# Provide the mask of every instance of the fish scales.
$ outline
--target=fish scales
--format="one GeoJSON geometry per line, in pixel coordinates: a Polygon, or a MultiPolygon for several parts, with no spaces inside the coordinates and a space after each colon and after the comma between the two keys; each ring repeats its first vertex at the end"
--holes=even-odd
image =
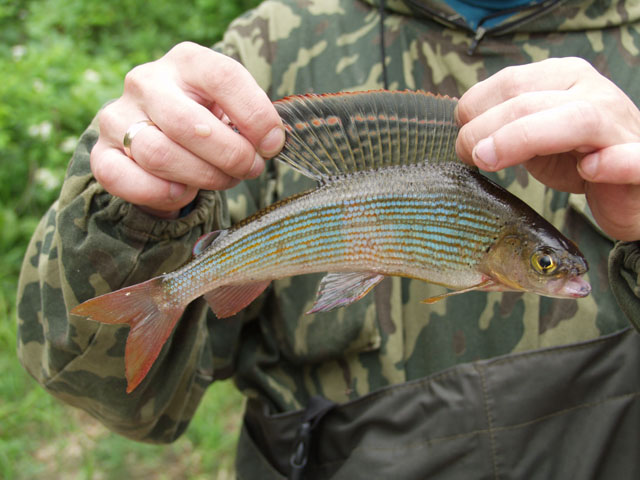
{"type": "Polygon", "coordinates": [[[287,141],[277,159],[318,182],[318,188],[281,200],[226,230],[207,234],[194,246],[194,260],[174,272],[88,300],[71,311],[105,323],[126,323],[131,326],[125,349],[125,369],[128,393],[143,380],[188,303],[203,295],[218,317],[229,317],[249,305],[275,279],[316,272],[328,272],[320,282],[314,306],[307,313],[323,312],[353,303],[368,293],[386,275],[398,275],[444,285],[454,291],[429,299],[425,303],[472,290],[529,291],[544,295],[575,298],[587,295],[591,286],[581,278],[588,266],[579,249],[524,203],[481,175],[477,169],[464,165],[455,154],[455,141],[458,131],[454,117],[455,99],[417,92],[376,91],[339,94],[293,96],[274,103],[287,132],[287,141]]]}
{"type": "Polygon", "coordinates": [[[374,271],[389,275],[404,275],[453,286],[469,286],[453,278],[461,270],[470,269],[481,260],[485,251],[496,238],[502,220],[508,213],[501,201],[489,206],[486,199],[477,195],[477,179],[468,176],[465,167],[453,164],[446,169],[423,165],[392,167],[373,172],[348,175],[333,180],[320,189],[308,193],[236,230],[230,231],[217,246],[191,265],[173,274],[167,281],[167,286],[172,292],[177,291],[173,281],[182,286],[181,301],[189,301],[222,284],[233,284],[274,279],[289,275],[328,271],[374,271]]]}

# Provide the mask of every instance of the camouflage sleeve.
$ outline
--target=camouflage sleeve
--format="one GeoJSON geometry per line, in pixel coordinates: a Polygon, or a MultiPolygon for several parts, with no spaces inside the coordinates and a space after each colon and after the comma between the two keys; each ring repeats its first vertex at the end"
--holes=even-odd
{"type": "Polygon", "coordinates": [[[203,302],[193,302],[143,384],[131,394],[125,394],[123,354],[128,327],[101,324],[67,313],[79,302],[176,268],[189,259],[191,247],[200,235],[226,223],[226,207],[221,194],[201,191],[190,214],[173,221],[160,220],[145,214],[134,206],[107,193],[93,178],[89,164],[90,152],[98,137],[98,129],[95,121],[82,136],[71,162],[59,199],[42,219],[30,243],[23,263],[18,292],[18,355],[25,368],[49,392],[63,401],[87,411],[113,430],[130,438],[154,442],[172,441],[185,429],[206,387],[211,382],[214,359],[209,346],[205,317],[206,307],[203,302]]]}
{"type": "MultiPolygon", "coordinates": [[[[124,347],[129,327],[101,324],[68,314],[75,305],[95,296],[143,281],[184,264],[190,258],[192,245],[203,233],[228,226],[231,219],[239,220],[272,200],[273,182],[262,178],[242,183],[227,194],[201,191],[192,211],[185,217],[172,221],[160,220],[145,214],[134,206],[107,193],[95,180],[90,171],[89,154],[99,135],[96,120],[82,136],[70,164],[60,197],[43,218],[33,236],[24,259],[18,291],[18,355],[25,368],[47,391],[67,403],[86,410],[112,430],[133,439],[154,442],[171,442],[185,430],[207,386],[214,380],[232,375],[236,341],[242,324],[258,311],[260,302],[246,312],[220,339],[211,337],[210,333],[216,321],[202,299],[192,302],[143,383],[131,394],[125,394],[124,347]]],[[[263,15],[251,10],[235,22],[215,49],[245,64],[265,91],[270,87],[270,68],[260,38],[267,33],[263,15]],[[247,38],[242,31],[247,28],[257,33],[247,38]]]]}
{"type": "Polygon", "coordinates": [[[612,251],[609,260],[609,276],[612,290],[621,308],[636,329],[640,332],[640,242],[619,242],[612,251]]]}

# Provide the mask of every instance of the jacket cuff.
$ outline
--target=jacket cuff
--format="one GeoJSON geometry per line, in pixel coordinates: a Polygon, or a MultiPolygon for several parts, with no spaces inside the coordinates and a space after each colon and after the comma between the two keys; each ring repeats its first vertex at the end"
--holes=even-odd
{"type": "Polygon", "coordinates": [[[609,257],[609,277],[612,290],[621,308],[635,329],[640,332],[640,241],[634,242],[618,242],[613,249],[609,257]]]}
{"type": "Polygon", "coordinates": [[[117,197],[111,196],[109,203],[104,212],[105,217],[112,221],[117,221],[119,227],[127,236],[142,239],[156,241],[181,238],[188,234],[193,229],[204,224],[204,232],[213,229],[224,228],[228,222],[223,193],[214,191],[207,191],[201,190],[192,203],[189,212],[176,219],[163,219],[147,213],[136,206],[117,197]]]}

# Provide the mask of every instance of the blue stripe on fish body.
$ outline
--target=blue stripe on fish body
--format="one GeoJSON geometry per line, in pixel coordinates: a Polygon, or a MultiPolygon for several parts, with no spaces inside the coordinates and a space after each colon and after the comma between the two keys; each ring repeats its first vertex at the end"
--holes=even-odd
{"type": "Polygon", "coordinates": [[[218,239],[191,265],[176,273],[175,277],[187,277],[173,284],[170,291],[194,298],[218,285],[243,281],[278,278],[284,271],[290,275],[318,271],[358,271],[370,269],[388,274],[402,274],[403,268],[411,269],[411,276],[420,276],[420,271],[440,275],[442,279],[430,280],[445,284],[455,272],[475,268],[496,237],[505,205],[499,202],[488,204],[485,197],[473,196],[475,178],[469,178],[469,169],[453,163],[449,169],[420,164],[358,173],[334,178],[319,188],[283,203],[218,239]],[[200,288],[189,285],[200,284],[200,288]]]}

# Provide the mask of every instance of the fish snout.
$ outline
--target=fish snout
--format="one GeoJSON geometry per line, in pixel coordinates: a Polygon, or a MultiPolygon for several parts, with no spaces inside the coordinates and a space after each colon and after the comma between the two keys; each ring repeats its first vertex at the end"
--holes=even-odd
{"type": "Polygon", "coordinates": [[[558,293],[563,297],[576,298],[581,298],[586,296],[590,294],[591,290],[591,285],[585,279],[580,276],[573,276],[568,279],[562,286],[558,293]]]}

